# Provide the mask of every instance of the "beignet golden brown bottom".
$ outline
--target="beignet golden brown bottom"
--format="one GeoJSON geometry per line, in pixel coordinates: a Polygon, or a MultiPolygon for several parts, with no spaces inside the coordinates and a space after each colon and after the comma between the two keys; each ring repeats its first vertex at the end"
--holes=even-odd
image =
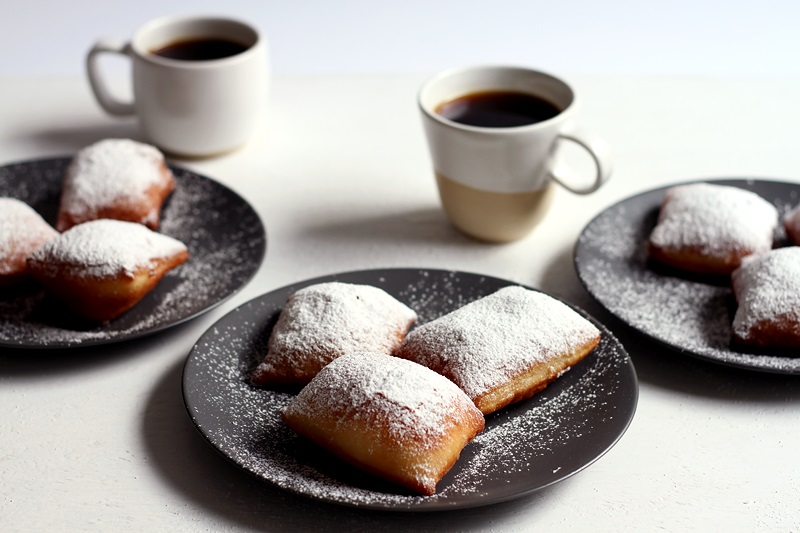
{"type": "Polygon", "coordinates": [[[186,261],[190,255],[185,246],[175,239],[153,232],[144,226],[136,223],[102,219],[75,226],[41,247],[27,260],[31,275],[49,292],[71,309],[88,319],[103,322],[115,318],[131,308],[153,289],[166,273],[186,261]]]}
{"type": "Polygon", "coordinates": [[[321,370],[281,413],[286,424],[297,432],[355,466],[424,495],[435,494],[436,485],[455,463],[464,447],[484,428],[484,418],[468,397],[449,380],[415,363],[382,354],[365,352],[349,354],[338,358],[321,370]]]}

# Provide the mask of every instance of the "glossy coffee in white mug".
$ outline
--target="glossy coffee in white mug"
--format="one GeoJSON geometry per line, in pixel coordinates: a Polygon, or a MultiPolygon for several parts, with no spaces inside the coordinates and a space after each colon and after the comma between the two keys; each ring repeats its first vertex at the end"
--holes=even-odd
{"type": "Polygon", "coordinates": [[[434,109],[436,113],[452,121],[471,126],[494,128],[501,128],[523,126],[540,122],[553,118],[559,114],[561,110],[554,104],[535,95],[517,91],[492,90],[467,94],[440,104],[434,109]]]}
{"type": "Polygon", "coordinates": [[[486,66],[450,70],[435,76],[422,86],[418,99],[442,206],[453,225],[470,236],[492,242],[506,242],[524,237],[541,221],[550,206],[557,184],[577,194],[588,194],[600,187],[610,176],[610,160],[602,140],[576,129],[575,120],[576,94],[565,82],[551,75],[527,68],[486,66]],[[576,186],[560,172],[556,148],[563,142],[575,143],[589,154],[595,167],[592,183],[586,187],[576,186]]]}
{"type": "Polygon", "coordinates": [[[162,149],[175,155],[210,156],[231,151],[245,144],[256,132],[263,118],[267,95],[267,46],[264,38],[256,28],[244,22],[220,17],[180,16],[157,19],[146,24],[135,32],[130,42],[105,39],[96,42],[87,56],[88,77],[98,103],[109,113],[115,115],[136,115],[145,136],[162,149]],[[133,101],[122,101],[108,89],[100,72],[99,57],[106,53],[122,54],[132,59],[133,101]]]}
{"type": "Polygon", "coordinates": [[[150,51],[152,54],[170,59],[185,61],[203,61],[220,59],[236,55],[247,50],[247,45],[234,40],[215,37],[200,37],[177,40],[150,51]]]}

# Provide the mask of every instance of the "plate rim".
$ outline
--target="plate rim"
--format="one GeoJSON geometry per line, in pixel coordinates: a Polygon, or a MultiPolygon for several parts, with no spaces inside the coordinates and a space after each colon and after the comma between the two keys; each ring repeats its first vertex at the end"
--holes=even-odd
{"type": "MultiPolygon", "coordinates": [[[[224,190],[226,194],[240,202],[249,209],[257,222],[261,230],[257,232],[261,237],[261,242],[257,254],[258,258],[256,267],[245,277],[237,288],[211,304],[190,314],[154,327],[132,332],[128,334],[115,336],[74,341],[53,342],[46,344],[20,344],[0,339],[0,348],[15,349],[22,351],[34,351],[69,350],[101,346],[131,341],[163,332],[174,327],[184,324],[217,308],[243,290],[254,278],[263,264],[266,256],[268,244],[268,237],[266,227],[256,208],[239,193],[230,187],[204,174],[171,162],[167,158],[166,163],[170,170],[181,172],[211,183],[216,187],[224,190]]],[[[67,164],[73,159],[75,155],[59,155],[17,160],[0,164],[0,170],[8,167],[31,164],[63,163],[67,164]]]]}
{"type": "MultiPolygon", "coordinates": [[[[796,186],[800,192],[800,184],[794,181],[769,178],[736,176],[727,177],[697,178],[672,182],[635,193],[623,198],[604,208],[590,219],[581,230],[573,248],[573,264],[578,278],[584,288],[593,300],[627,328],[669,350],[684,355],[700,360],[731,368],[771,374],[786,375],[800,375],[800,368],[787,370],[768,366],[758,366],[739,361],[724,359],[710,355],[695,352],[685,347],[676,345],[632,324],[614,310],[610,309],[598,296],[582,275],[582,264],[578,256],[583,243],[583,237],[585,233],[596,221],[609,212],[631,202],[646,196],[664,192],[671,187],[704,183],[738,186],[740,184],[758,184],[796,186]]],[[[783,359],[789,358],[778,356],[771,356],[783,359]]],[[[737,354],[730,349],[731,354],[737,354]]]]}
{"type": "Polygon", "coordinates": [[[429,505],[424,504],[413,505],[409,504],[361,503],[325,498],[288,487],[281,486],[242,465],[218,446],[195,419],[187,392],[190,380],[189,369],[196,349],[203,344],[208,336],[212,336],[222,322],[231,318],[243,308],[257,305],[263,299],[268,299],[272,294],[327,281],[334,281],[340,277],[367,274],[409,272],[467,275],[491,280],[511,285],[516,285],[545,294],[542,290],[508,279],[486,274],[461,270],[418,267],[388,267],[384,268],[360,269],[337,272],[297,281],[272,289],[254,297],[231,310],[212,324],[196,341],[184,362],[181,377],[181,391],[185,409],[195,429],[207,444],[236,468],[277,489],[311,500],[350,508],[389,512],[437,512],[481,507],[513,500],[552,486],[581,472],[602,458],[619,442],[629,429],[637,412],[640,393],[638,375],[630,355],[616,336],[603,324],[583,309],[556,296],[551,296],[572,308],[598,326],[624,357],[625,364],[620,366],[620,383],[624,381],[621,374],[627,373],[632,394],[630,400],[630,413],[619,431],[595,457],[579,467],[545,484],[505,496],[466,503],[433,502],[429,505]]]}

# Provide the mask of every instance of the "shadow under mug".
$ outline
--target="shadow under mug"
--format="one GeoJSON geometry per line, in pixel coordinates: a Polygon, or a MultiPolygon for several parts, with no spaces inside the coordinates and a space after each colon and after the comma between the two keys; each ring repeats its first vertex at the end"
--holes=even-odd
{"type": "Polygon", "coordinates": [[[111,115],[136,115],[145,136],[162,149],[177,155],[209,156],[231,151],[245,144],[256,131],[263,116],[267,93],[267,46],[263,37],[251,25],[232,19],[213,17],[180,16],[155,19],[136,31],[130,42],[108,39],[98,40],[88,53],[86,60],[87,73],[93,93],[101,107],[111,115]],[[198,60],[175,59],[158,55],[153,52],[173,44],[204,39],[219,39],[236,43],[243,50],[227,57],[198,60]],[[106,53],[118,54],[131,58],[132,65],[133,102],[122,101],[109,90],[100,72],[99,58],[106,53]]]}
{"type": "Polygon", "coordinates": [[[549,208],[557,184],[576,194],[591,194],[610,178],[611,165],[607,147],[602,140],[578,129],[575,123],[576,95],[567,83],[551,75],[539,71],[518,67],[486,66],[448,70],[430,79],[421,88],[418,97],[442,206],[451,222],[463,232],[478,239],[493,242],[508,242],[524,237],[539,223],[549,208]],[[439,112],[441,105],[466,96],[492,92],[517,93],[533,96],[555,106],[557,115],[540,121],[512,127],[493,127],[469,125],[444,116],[439,112]],[[576,186],[558,160],[558,146],[566,142],[576,144],[591,157],[595,170],[591,183],[584,187],[576,186]]]}

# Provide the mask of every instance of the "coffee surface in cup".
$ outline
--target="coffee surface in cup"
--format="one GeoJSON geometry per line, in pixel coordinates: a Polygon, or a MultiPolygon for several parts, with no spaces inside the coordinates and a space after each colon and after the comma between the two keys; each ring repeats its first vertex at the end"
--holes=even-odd
{"type": "Polygon", "coordinates": [[[526,93],[511,91],[487,91],[471,93],[443,103],[434,108],[436,113],[452,121],[472,126],[495,128],[502,128],[529,125],[544,121],[557,116],[561,111],[556,105],[540,97],[526,93]]]}
{"type": "Polygon", "coordinates": [[[229,57],[245,51],[248,47],[237,42],[231,40],[220,38],[189,38],[191,39],[178,40],[157,49],[151,51],[152,54],[171,59],[187,61],[199,61],[219,59],[229,57]]]}

